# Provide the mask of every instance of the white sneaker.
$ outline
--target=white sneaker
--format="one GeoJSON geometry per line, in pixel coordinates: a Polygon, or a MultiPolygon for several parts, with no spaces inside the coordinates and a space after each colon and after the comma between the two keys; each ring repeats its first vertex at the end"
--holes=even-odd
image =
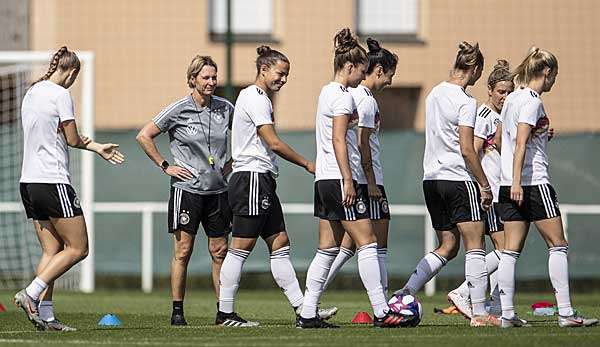
{"type": "Polygon", "coordinates": [[[502,328],[523,327],[528,327],[530,326],[526,320],[521,319],[515,314],[513,317],[509,318],[502,317],[500,320],[500,327],[502,328]]]}
{"type": "Polygon", "coordinates": [[[468,319],[472,319],[472,310],[471,301],[469,297],[465,297],[463,296],[455,290],[449,292],[447,296],[448,301],[455,306],[460,313],[468,319]]]}
{"type": "Polygon", "coordinates": [[[488,315],[477,316],[473,316],[470,321],[470,326],[473,327],[497,326],[501,325],[500,324],[500,320],[496,317],[488,314],[488,315]]]}
{"type": "Polygon", "coordinates": [[[592,318],[586,318],[579,316],[574,315],[566,317],[560,316],[558,318],[558,324],[560,328],[569,327],[584,327],[596,325],[599,323],[598,319],[592,318]]]}
{"type": "MultiPolygon", "coordinates": [[[[338,310],[338,308],[334,306],[331,307],[322,309],[323,308],[317,308],[317,314],[321,320],[327,320],[337,314],[338,310]]],[[[296,308],[295,312],[298,318],[299,317],[302,311],[302,304],[296,308]]]]}

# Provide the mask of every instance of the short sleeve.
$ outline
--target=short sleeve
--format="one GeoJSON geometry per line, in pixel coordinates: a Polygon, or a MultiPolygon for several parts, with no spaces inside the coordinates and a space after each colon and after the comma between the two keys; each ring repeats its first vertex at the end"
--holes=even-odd
{"type": "Polygon", "coordinates": [[[474,135],[478,137],[483,139],[487,139],[491,131],[491,117],[489,114],[485,117],[480,115],[477,116],[475,120],[474,135]]]}
{"type": "Polygon", "coordinates": [[[246,109],[248,115],[251,119],[255,126],[258,126],[268,124],[273,124],[273,112],[272,105],[269,99],[265,96],[259,95],[257,99],[254,100],[254,102],[247,104],[246,109]]]}
{"type": "Polygon", "coordinates": [[[359,118],[359,124],[358,122],[359,127],[375,128],[375,117],[378,111],[377,103],[373,97],[365,97],[360,103],[357,107],[359,118]]]}
{"type": "Polygon", "coordinates": [[[56,101],[56,105],[60,121],[61,123],[66,121],[75,119],[74,114],[74,108],[72,99],[69,91],[64,89],[64,92],[60,94],[56,101]]]}
{"type": "Polygon", "coordinates": [[[332,107],[332,112],[333,116],[337,116],[353,114],[355,109],[355,104],[353,98],[349,92],[342,92],[333,100],[332,107]]]}
{"type": "Polygon", "coordinates": [[[158,128],[163,132],[170,130],[175,124],[174,119],[175,114],[172,110],[176,109],[173,105],[169,105],[169,106],[162,110],[158,115],[153,118],[153,121],[158,128]]]}
{"type": "Polygon", "coordinates": [[[472,98],[469,98],[469,101],[459,107],[458,126],[466,126],[474,128],[475,127],[476,109],[477,109],[476,100],[472,98]]]}
{"type": "Polygon", "coordinates": [[[542,104],[540,99],[534,98],[520,109],[518,119],[518,123],[524,123],[528,124],[535,127],[539,118],[543,117],[544,113],[542,104]]]}

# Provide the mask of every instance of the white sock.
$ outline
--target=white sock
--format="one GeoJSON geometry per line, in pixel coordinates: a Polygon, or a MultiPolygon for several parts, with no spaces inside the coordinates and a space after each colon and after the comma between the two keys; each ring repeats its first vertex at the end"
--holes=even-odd
{"type": "Polygon", "coordinates": [[[502,253],[498,250],[494,250],[486,255],[486,266],[489,278],[490,295],[494,301],[499,300],[498,288],[497,275],[498,275],[497,271],[500,259],[502,253]]]}
{"type": "Polygon", "coordinates": [[[364,245],[357,250],[358,258],[358,267],[360,276],[364,286],[366,289],[375,316],[379,318],[383,317],[387,313],[388,307],[382,285],[377,250],[377,243],[373,243],[364,245]]]}
{"type": "Polygon", "coordinates": [[[340,250],[333,263],[330,268],[328,276],[325,284],[323,290],[324,291],[335,278],[337,274],[348,260],[354,256],[355,252],[351,250],[344,247],[340,247],[340,250]]]}
{"type": "Polygon", "coordinates": [[[318,249],[315,256],[310,265],[307,271],[306,286],[305,295],[301,313],[301,317],[306,318],[312,318],[316,317],[318,303],[321,295],[324,289],[324,285],[326,281],[331,266],[339,252],[339,247],[324,249],[325,250],[318,249]]]}
{"type": "Polygon", "coordinates": [[[38,277],[35,277],[33,281],[25,289],[28,296],[32,298],[34,301],[38,301],[41,294],[48,286],[45,282],[38,277]]]}
{"type": "Polygon", "coordinates": [[[468,298],[469,296],[469,288],[467,284],[467,283],[466,279],[459,287],[453,290],[454,291],[458,292],[462,297],[468,298]]]}
{"type": "Polygon", "coordinates": [[[515,252],[505,250],[502,253],[498,269],[498,284],[502,310],[502,317],[509,319],[515,315],[514,308],[515,278],[515,270],[516,262],[521,253],[515,252]]]}
{"type": "Polygon", "coordinates": [[[559,247],[553,247],[549,248],[549,258],[548,263],[550,279],[555,292],[555,296],[559,312],[559,315],[566,317],[574,314],[571,304],[570,298],[569,287],[568,260],[567,256],[568,252],[568,246],[561,246],[559,247]]]}
{"type": "Polygon", "coordinates": [[[271,267],[271,271],[274,279],[277,284],[283,291],[291,305],[295,308],[301,305],[304,299],[304,296],[298,282],[295,271],[290,259],[290,246],[285,246],[271,253],[270,259],[271,267]]]}
{"type": "Polygon", "coordinates": [[[486,257],[485,250],[481,249],[472,249],[474,250],[467,251],[465,257],[465,275],[472,305],[473,316],[486,315],[485,302],[488,282],[485,261],[486,257]]]}
{"type": "Polygon", "coordinates": [[[250,253],[249,251],[237,249],[229,249],[223,262],[220,273],[219,311],[226,313],[234,312],[235,296],[239,287],[239,284],[243,265],[250,253]]]}
{"type": "Polygon", "coordinates": [[[377,251],[379,266],[380,272],[381,282],[386,299],[388,295],[388,277],[386,264],[387,254],[387,248],[378,248],[377,251]]]}
{"type": "Polygon", "coordinates": [[[448,261],[443,257],[434,252],[430,252],[421,259],[416,268],[405,285],[402,291],[407,292],[413,295],[421,289],[424,285],[426,283],[434,277],[448,261]]]}
{"type": "Polygon", "coordinates": [[[55,319],[53,309],[53,302],[44,300],[39,303],[38,308],[38,312],[41,319],[47,322],[53,321],[55,319]]]}

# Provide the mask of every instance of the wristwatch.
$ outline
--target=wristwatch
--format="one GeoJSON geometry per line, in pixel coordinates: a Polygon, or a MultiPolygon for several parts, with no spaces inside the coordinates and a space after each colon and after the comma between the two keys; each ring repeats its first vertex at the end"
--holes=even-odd
{"type": "Polygon", "coordinates": [[[161,169],[164,171],[170,166],[168,162],[165,159],[160,165],[161,169]]]}

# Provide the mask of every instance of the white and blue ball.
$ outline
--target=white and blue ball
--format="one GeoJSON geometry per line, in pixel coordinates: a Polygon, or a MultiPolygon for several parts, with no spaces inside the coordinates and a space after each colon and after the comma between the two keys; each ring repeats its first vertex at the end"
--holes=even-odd
{"type": "Polygon", "coordinates": [[[419,300],[415,296],[408,294],[398,293],[394,293],[388,302],[388,305],[392,311],[399,313],[407,317],[413,317],[408,325],[409,326],[417,326],[421,321],[423,313],[422,306],[419,300]]]}

